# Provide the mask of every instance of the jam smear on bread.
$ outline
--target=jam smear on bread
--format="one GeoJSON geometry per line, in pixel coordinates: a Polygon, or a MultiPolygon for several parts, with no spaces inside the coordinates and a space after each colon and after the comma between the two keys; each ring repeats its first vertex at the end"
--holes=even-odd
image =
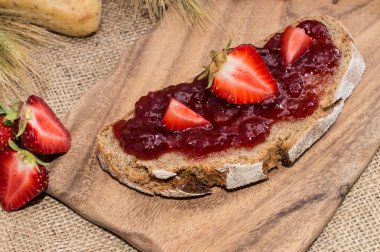
{"type": "Polygon", "coordinates": [[[317,108],[325,86],[331,82],[331,78],[337,70],[341,56],[339,49],[332,43],[331,37],[326,27],[318,21],[303,21],[296,27],[304,30],[306,35],[312,39],[312,43],[307,45],[307,50],[301,53],[297,53],[287,60],[281,47],[287,44],[282,33],[277,33],[261,48],[250,46],[259,53],[271,75],[276,82],[278,89],[275,96],[271,96],[257,103],[245,104],[236,104],[214,94],[212,86],[208,88],[209,80],[205,78],[200,80],[196,79],[191,83],[184,83],[149,93],[138,100],[135,105],[135,117],[128,120],[121,120],[114,124],[113,131],[115,136],[126,153],[141,159],[154,159],[165,153],[173,151],[184,153],[190,157],[197,158],[215,152],[233,148],[252,147],[263,142],[270,133],[271,127],[277,122],[285,120],[294,120],[310,116],[317,108]],[[172,97],[208,121],[212,125],[194,127],[179,131],[173,131],[164,126],[163,118],[172,97]]]}

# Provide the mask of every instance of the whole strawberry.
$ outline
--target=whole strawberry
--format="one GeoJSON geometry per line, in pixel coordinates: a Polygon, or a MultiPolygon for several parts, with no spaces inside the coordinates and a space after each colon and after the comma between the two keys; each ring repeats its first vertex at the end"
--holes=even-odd
{"type": "Polygon", "coordinates": [[[70,149],[71,143],[71,139],[70,134],[51,109],[42,98],[33,95],[29,97],[25,104],[22,105],[20,111],[20,116],[17,127],[18,127],[18,132],[17,136],[19,139],[22,146],[26,149],[35,154],[50,154],[65,153],[70,149]]]}
{"type": "Polygon", "coordinates": [[[4,116],[1,116],[0,114],[0,152],[9,149],[8,142],[9,140],[13,140],[14,138],[15,137],[13,128],[9,126],[4,124],[4,116]]]}
{"type": "Polygon", "coordinates": [[[48,182],[48,173],[45,167],[45,164],[39,160],[31,153],[25,150],[20,149],[14,142],[10,140],[8,145],[12,148],[0,153],[0,201],[2,208],[6,211],[13,211],[23,206],[46,189],[48,182]]]}

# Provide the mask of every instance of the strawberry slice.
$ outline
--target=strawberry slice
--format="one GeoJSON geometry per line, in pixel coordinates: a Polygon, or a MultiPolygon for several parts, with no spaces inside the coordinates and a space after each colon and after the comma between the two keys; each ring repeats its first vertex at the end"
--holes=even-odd
{"type": "Polygon", "coordinates": [[[5,151],[3,150],[9,149],[8,145],[8,141],[14,139],[15,136],[13,128],[4,124],[4,117],[2,116],[0,116],[0,152],[5,151]]]}
{"type": "Polygon", "coordinates": [[[24,148],[36,154],[48,154],[65,153],[70,149],[71,143],[71,139],[70,134],[51,109],[40,97],[34,96],[30,96],[25,104],[21,107],[19,124],[18,125],[19,131],[16,137],[20,137],[20,142],[24,148]]]}
{"type": "Polygon", "coordinates": [[[212,58],[212,62],[209,66],[205,67],[205,72],[198,78],[202,78],[208,75],[209,79],[209,86],[214,94],[220,98],[225,100],[230,103],[237,104],[250,104],[259,103],[266,99],[274,97],[278,95],[278,87],[276,82],[269,71],[264,61],[254,47],[250,45],[240,45],[229,50],[229,45],[220,52],[211,51],[210,56],[212,58]]]}
{"type": "Polygon", "coordinates": [[[281,47],[280,49],[282,57],[286,66],[291,64],[298,60],[303,54],[307,52],[310,47],[312,43],[312,38],[307,35],[304,29],[296,27],[288,26],[282,35],[281,40],[281,47]]]}
{"type": "Polygon", "coordinates": [[[164,115],[162,122],[164,127],[171,131],[175,131],[184,130],[195,127],[200,126],[205,126],[210,127],[211,123],[203,117],[189,108],[185,105],[174,98],[171,98],[168,106],[164,115]]]}
{"type": "Polygon", "coordinates": [[[13,150],[8,150],[0,153],[0,202],[4,211],[13,211],[23,206],[28,202],[44,191],[48,183],[48,173],[42,162],[36,159],[34,155],[27,151],[20,149],[10,140],[9,144],[13,150]]]}

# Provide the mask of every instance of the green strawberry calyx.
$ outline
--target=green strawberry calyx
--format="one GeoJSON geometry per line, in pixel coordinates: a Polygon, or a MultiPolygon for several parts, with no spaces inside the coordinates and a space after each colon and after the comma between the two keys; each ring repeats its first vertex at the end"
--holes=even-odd
{"type": "Polygon", "coordinates": [[[19,101],[15,101],[11,106],[7,106],[0,104],[0,115],[3,115],[4,117],[2,124],[9,126],[13,126],[16,120],[20,118],[20,113],[22,105],[23,107],[23,102],[19,101]]]}
{"type": "Polygon", "coordinates": [[[35,155],[28,151],[20,148],[16,143],[11,140],[9,140],[8,143],[11,149],[17,152],[19,156],[20,159],[26,164],[30,164],[37,169],[38,172],[40,173],[39,165],[41,165],[45,167],[49,164],[47,163],[42,161],[35,156],[35,155]]]}
{"type": "Polygon", "coordinates": [[[224,48],[219,52],[215,50],[211,50],[210,54],[209,55],[211,59],[212,60],[210,64],[206,66],[203,66],[203,70],[199,77],[196,79],[200,80],[208,76],[208,84],[207,88],[209,88],[212,86],[215,76],[216,73],[222,68],[223,64],[227,61],[227,57],[228,53],[231,48],[231,42],[232,44],[231,37],[226,47],[224,48]]]}

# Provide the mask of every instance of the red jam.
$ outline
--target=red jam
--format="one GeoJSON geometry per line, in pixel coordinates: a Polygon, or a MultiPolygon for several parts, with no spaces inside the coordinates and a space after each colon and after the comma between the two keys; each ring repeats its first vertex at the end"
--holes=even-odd
{"type": "Polygon", "coordinates": [[[128,120],[121,120],[115,124],[113,128],[115,136],[119,141],[125,152],[133,155],[140,159],[154,159],[167,152],[173,151],[186,153],[190,157],[201,157],[213,152],[224,150],[228,148],[251,147],[264,142],[270,131],[272,124],[282,120],[289,120],[306,117],[312,114],[318,106],[319,98],[323,92],[324,86],[337,69],[341,55],[339,50],[332,44],[331,37],[326,27],[318,21],[304,21],[297,26],[303,28],[309,36],[313,38],[313,43],[308,52],[290,66],[284,67],[280,53],[280,43],[281,33],[277,34],[267,42],[264,48],[257,48],[279,86],[279,96],[258,104],[246,105],[234,105],[217,98],[207,88],[207,78],[177,85],[168,87],[162,90],[151,92],[139,99],[135,105],[135,117],[128,120]],[[162,124],[162,118],[171,96],[180,101],[212,123],[212,128],[198,127],[178,132],[172,132],[165,129],[162,124]]]}

